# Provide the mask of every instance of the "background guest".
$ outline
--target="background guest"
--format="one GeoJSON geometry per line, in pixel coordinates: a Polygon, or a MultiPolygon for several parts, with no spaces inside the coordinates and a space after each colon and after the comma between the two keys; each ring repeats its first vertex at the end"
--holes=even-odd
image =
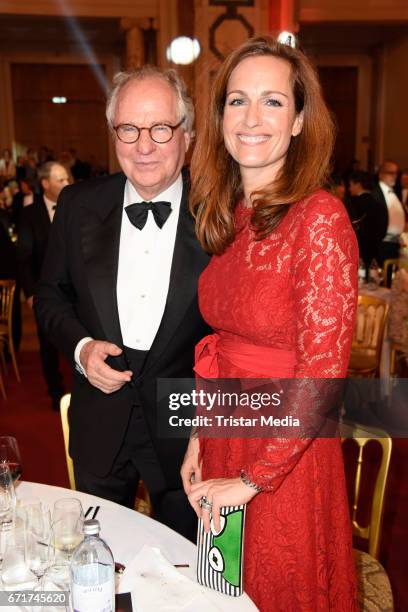
{"type": "MultiPolygon", "coordinates": [[[[33,303],[33,297],[35,293],[47,247],[49,235],[56,208],[58,197],[63,188],[69,184],[69,176],[65,167],[56,162],[51,161],[45,163],[39,170],[38,174],[44,194],[34,197],[33,204],[22,209],[19,219],[18,252],[19,274],[21,282],[28,304],[32,309],[33,303]]],[[[59,402],[64,392],[62,377],[59,366],[59,354],[55,346],[39,326],[38,328],[38,336],[40,344],[40,351],[43,373],[54,410],[59,410],[59,402]]]]}
{"type": "Polygon", "coordinates": [[[3,179],[3,181],[7,181],[13,178],[15,178],[16,174],[16,167],[14,162],[12,158],[11,151],[8,149],[4,149],[1,157],[0,158],[0,179],[3,179]]]}
{"type": "Polygon", "coordinates": [[[373,259],[379,260],[379,250],[387,230],[387,220],[385,215],[383,206],[371,195],[372,181],[370,174],[366,172],[352,172],[349,178],[349,189],[352,208],[355,217],[353,225],[357,235],[360,256],[364,261],[367,271],[373,259]]]}
{"type": "Polygon", "coordinates": [[[378,184],[373,187],[372,194],[379,204],[381,208],[381,223],[386,222],[386,232],[379,249],[379,264],[382,265],[386,259],[393,259],[399,257],[400,245],[400,237],[404,230],[405,224],[405,215],[403,207],[394,190],[398,173],[398,165],[393,161],[384,161],[379,168],[379,179],[378,184]]]}

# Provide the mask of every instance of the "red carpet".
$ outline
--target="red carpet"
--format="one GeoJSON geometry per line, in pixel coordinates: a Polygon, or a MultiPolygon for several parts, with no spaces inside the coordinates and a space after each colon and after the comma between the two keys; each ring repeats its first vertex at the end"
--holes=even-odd
{"type": "MultiPolygon", "coordinates": [[[[24,480],[39,482],[59,486],[69,487],[65,461],[60,415],[51,409],[51,403],[42,374],[38,352],[21,352],[18,357],[19,368],[22,382],[18,384],[9,364],[9,373],[6,382],[7,401],[0,399],[0,434],[5,435],[12,435],[17,438],[21,453],[24,480]]],[[[63,365],[65,383],[68,389],[71,377],[68,366],[63,365]]]]}
{"type": "MultiPolygon", "coordinates": [[[[68,479],[66,469],[62,434],[59,414],[51,410],[51,406],[42,377],[38,352],[20,352],[19,363],[23,382],[19,385],[10,369],[6,382],[8,401],[0,400],[0,434],[16,436],[20,446],[23,466],[23,478],[27,480],[68,487],[68,479]]],[[[394,440],[394,443],[386,502],[382,542],[381,561],[385,567],[390,578],[394,595],[396,612],[406,612],[408,608],[408,583],[406,576],[408,565],[408,440],[394,440]]],[[[65,385],[69,388],[70,375],[68,366],[64,364],[65,385]]]]}

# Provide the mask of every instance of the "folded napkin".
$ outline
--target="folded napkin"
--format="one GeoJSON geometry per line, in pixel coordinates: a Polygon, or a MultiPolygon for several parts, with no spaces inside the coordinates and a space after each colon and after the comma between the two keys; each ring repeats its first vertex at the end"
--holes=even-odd
{"type": "Polygon", "coordinates": [[[133,610],[140,612],[174,612],[178,611],[191,612],[204,612],[220,610],[206,595],[205,589],[182,574],[165,559],[158,548],[144,546],[130,564],[126,568],[120,579],[118,593],[131,592],[133,610]]]}

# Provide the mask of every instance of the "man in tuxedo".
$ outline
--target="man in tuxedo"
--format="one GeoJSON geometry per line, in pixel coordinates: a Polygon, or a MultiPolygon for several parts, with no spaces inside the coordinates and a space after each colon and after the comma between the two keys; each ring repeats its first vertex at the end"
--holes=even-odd
{"type": "Polygon", "coordinates": [[[363,260],[368,273],[369,267],[373,259],[378,260],[380,247],[385,236],[387,228],[387,218],[385,214],[384,207],[370,192],[372,188],[372,180],[370,174],[366,172],[359,171],[350,173],[349,181],[350,204],[354,214],[352,221],[358,240],[360,256],[363,260]]]}
{"type": "Polygon", "coordinates": [[[150,493],[154,517],[192,540],[196,533],[196,520],[184,494],[179,473],[187,441],[178,439],[159,439],[157,435],[157,378],[192,378],[194,346],[208,331],[199,313],[197,301],[197,281],[208,260],[195,237],[194,222],[188,210],[189,180],[182,168],[189,143],[193,120],[193,107],[182,82],[174,71],[162,72],[150,66],[135,71],[117,74],[107,105],[107,117],[122,173],[75,184],[64,191],[61,196],[35,305],[39,321],[69,358],[76,363],[70,411],[70,453],[73,459],[77,488],[133,508],[139,479],[143,479],[150,493]]]}
{"type": "MultiPolygon", "coordinates": [[[[33,298],[39,278],[48,242],[52,222],[54,217],[57,201],[60,193],[65,186],[69,184],[69,176],[65,167],[55,161],[48,161],[39,168],[38,176],[43,192],[41,196],[35,196],[32,204],[22,209],[20,214],[17,247],[19,278],[29,306],[33,307],[33,298]]],[[[64,392],[62,377],[59,367],[59,359],[58,350],[41,328],[38,326],[38,335],[40,346],[40,354],[43,372],[54,411],[59,409],[59,401],[64,392]]]]}
{"type": "Polygon", "coordinates": [[[403,207],[394,190],[398,173],[398,165],[392,161],[384,161],[379,168],[379,181],[372,191],[372,195],[380,205],[381,209],[381,221],[385,228],[385,235],[379,249],[379,262],[381,266],[386,259],[398,258],[400,247],[400,235],[404,231],[405,223],[405,215],[403,207]]]}

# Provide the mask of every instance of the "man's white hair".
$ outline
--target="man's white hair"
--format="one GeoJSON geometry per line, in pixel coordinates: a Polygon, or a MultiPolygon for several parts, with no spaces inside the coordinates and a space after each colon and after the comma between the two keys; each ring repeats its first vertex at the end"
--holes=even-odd
{"type": "Polygon", "coordinates": [[[106,107],[106,116],[109,128],[113,130],[114,124],[114,119],[117,101],[121,90],[126,84],[133,80],[140,81],[147,78],[158,78],[164,80],[174,91],[177,97],[179,116],[179,120],[185,117],[182,126],[187,133],[191,134],[194,122],[194,109],[192,101],[188,93],[184,81],[174,69],[162,70],[152,65],[146,65],[135,70],[119,72],[114,76],[112,88],[108,96],[106,107]]]}

